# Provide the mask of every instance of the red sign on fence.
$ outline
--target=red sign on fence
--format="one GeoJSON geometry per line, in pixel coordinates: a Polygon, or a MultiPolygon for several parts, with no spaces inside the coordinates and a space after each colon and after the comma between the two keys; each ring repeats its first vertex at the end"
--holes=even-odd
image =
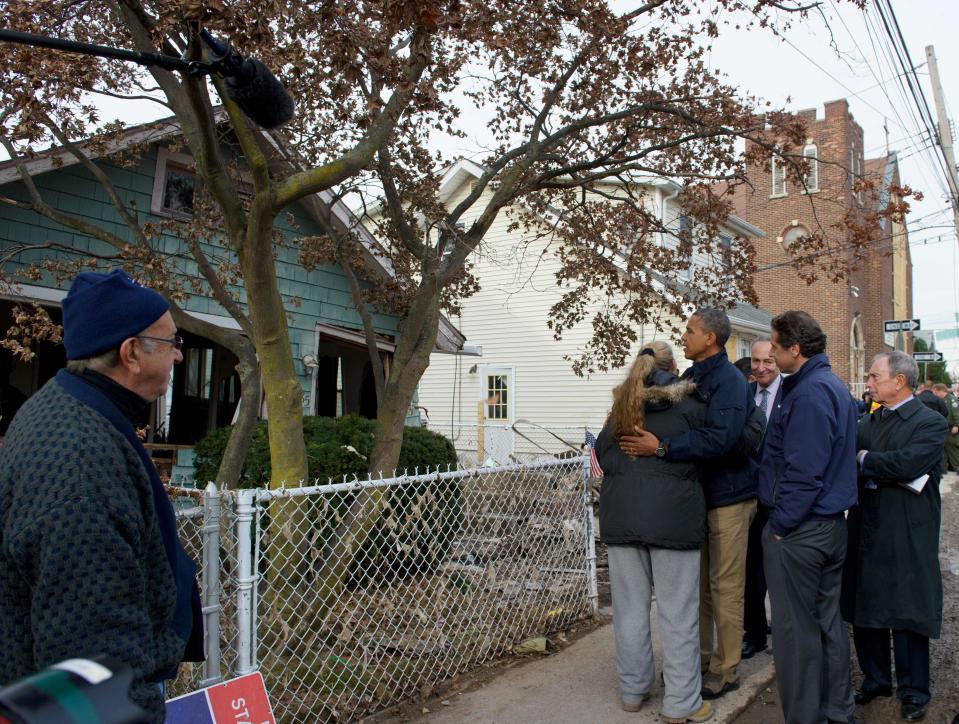
{"type": "Polygon", "coordinates": [[[166,702],[166,724],[276,724],[274,719],[262,676],[258,671],[229,681],[170,700],[166,702]]]}

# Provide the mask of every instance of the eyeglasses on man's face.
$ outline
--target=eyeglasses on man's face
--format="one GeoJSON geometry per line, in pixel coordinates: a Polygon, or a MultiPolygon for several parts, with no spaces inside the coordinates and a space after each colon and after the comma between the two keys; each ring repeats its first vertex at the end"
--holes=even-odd
{"type": "Polygon", "coordinates": [[[182,350],[184,341],[182,337],[178,336],[175,336],[171,338],[164,338],[142,335],[137,335],[136,339],[148,340],[166,343],[172,345],[177,350],[182,350]]]}

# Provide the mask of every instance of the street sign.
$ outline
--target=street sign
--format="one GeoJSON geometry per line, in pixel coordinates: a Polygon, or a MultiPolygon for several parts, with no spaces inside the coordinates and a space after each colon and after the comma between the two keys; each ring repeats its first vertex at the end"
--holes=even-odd
{"type": "Polygon", "coordinates": [[[940,362],[944,361],[944,356],[942,352],[936,351],[929,351],[927,352],[915,352],[913,356],[916,362],[940,362]]]}
{"type": "Polygon", "coordinates": [[[262,677],[259,671],[166,701],[166,724],[235,724],[242,722],[257,724],[275,724],[275,722],[262,677]]]}
{"type": "Polygon", "coordinates": [[[908,319],[906,320],[884,320],[883,324],[884,328],[884,332],[888,333],[893,332],[899,332],[918,331],[920,328],[920,319],[908,319]]]}

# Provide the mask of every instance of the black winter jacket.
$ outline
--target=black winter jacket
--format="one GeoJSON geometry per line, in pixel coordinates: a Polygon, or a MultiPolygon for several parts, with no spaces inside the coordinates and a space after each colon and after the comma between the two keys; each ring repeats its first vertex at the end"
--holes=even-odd
{"type": "Polygon", "coordinates": [[[681,435],[672,434],[660,439],[667,449],[666,459],[670,461],[695,461],[703,464],[703,486],[708,508],[712,509],[755,498],[757,491],[755,464],[750,461],[750,453],[758,447],[762,439],[764,420],[753,413],[757,407],[742,374],[729,361],[725,350],[697,363],[684,372],[683,379],[690,379],[696,383],[698,395],[707,401],[706,422],[681,435]]]}
{"type": "MultiPolygon", "coordinates": [[[[606,544],[642,544],[657,547],[685,550],[698,549],[706,537],[706,506],[697,463],[690,461],[669,461],[653,456],[632,459],[621,451],[608,422],[598,437],[596,450],[604,475],[600,498],[600,538],[606,544]]],[[[649,377],[645,405],[645,429],[659,437],[676,436],[704,424],[706,405],[695,393],[695,384],[660,370],[654,370],[649,377]]]]}

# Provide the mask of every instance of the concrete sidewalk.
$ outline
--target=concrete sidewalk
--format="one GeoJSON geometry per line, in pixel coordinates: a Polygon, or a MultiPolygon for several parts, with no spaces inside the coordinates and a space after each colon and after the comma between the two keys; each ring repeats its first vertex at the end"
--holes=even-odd
{"type": "MultiPolygon", "coordinates": [[[[637,724],[663,721],[659,713],[663,695],[662,683],[658,676],[650,698],[639,713],[626,713],[620,709],[615,666],[613,628],[608,622],[611,610],[602,611],[607,623],[579,639],[562,651],[505,670],[478,688],[449,693],[421,704],[420,715],[411,720],[433,724],[454,724],[464,722],[505,724],[519,721],[525,724],[558,724],[564,722],[603,722],[607,724],[637,724]]],[[[714,711],[713,722],[732,722],[774,677],[772,654],[767,650],[740,665],[740,689],[713,702],[714,711]]],[[[661,671],[661,655],[657,633],[654,628],[654,653],[657,671],[661,671]]]]}

